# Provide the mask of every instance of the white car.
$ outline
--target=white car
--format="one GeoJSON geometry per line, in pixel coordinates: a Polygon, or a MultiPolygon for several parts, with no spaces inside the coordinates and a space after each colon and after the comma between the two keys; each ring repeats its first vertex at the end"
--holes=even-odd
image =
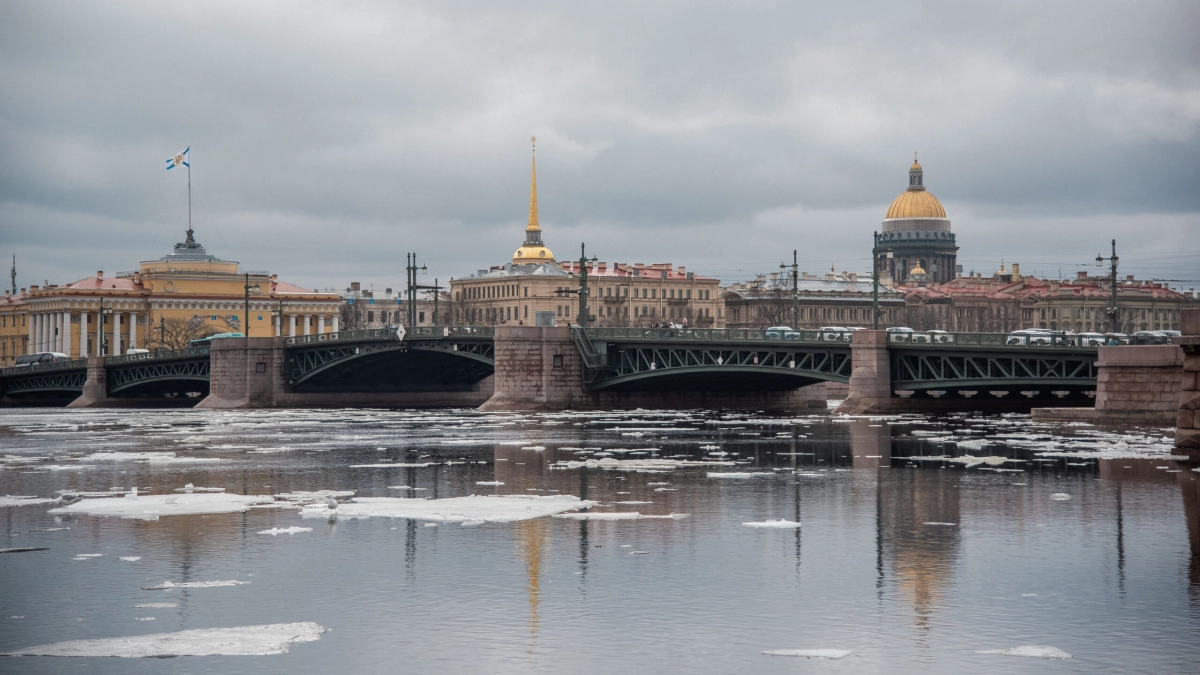
{"type": "Polygon", "coordinates": [[[836,326],[828,326],[818,328],[818,341],[850,342],[852,333],[848,328],[836,326]]]}
{"type": "Polygon", "coordinates": [[[1006,340],[1006,344],[1011,345],[1047,345],[1051,344],[1052,340],[1050,332],[1042,329],[1027,329],[1025,330],[1018,330],[1010,333],[1006,340]]]}
{"type": "Polygon", "coordinates": [[[800,338],[800,333],[789,326],[773,326],[765,329],[765,336],[770,339],[796,340],[800,338]]]}
{"type": "Polygon", "coordinates": [[[938,330],[931,330],[926,332],[930,342],[938,344],[951,344],[955,342],[954,334],[946,331],[938,330]]]}
{"type": "Polygon", "coordinates": [[[908,342],[912,341],[912,337],[915,332],[914,329],[907,327],[890,327],[886,329],[887,338],[888,342],[908,342]]]}

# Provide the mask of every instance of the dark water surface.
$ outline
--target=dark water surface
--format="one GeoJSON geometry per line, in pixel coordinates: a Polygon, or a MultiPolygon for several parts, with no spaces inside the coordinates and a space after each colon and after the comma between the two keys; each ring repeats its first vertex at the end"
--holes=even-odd
{"type": "Polygon", "coordinates": [[[1033,425],[1027,417],[898,417],[845,420],[709,412],[516,415],[452,411],[0,411],[0,494],[54,496],[57,490],[104,490],[135,485],[161,495],[191,482],[240,494],[275,494],[297,490],[355,490],[358,497],[453,497],[474,494],[569,494],[603,502],[593,510],[690,515],[686,518],[606,522],[548,518],[466,527],[401,519],[312,520],[286,509],[253,509],[243,514],[165,517],[156,521],[50,516],[47,504],[0,508],[2,547],[46,546],[49,550],[0,556],[0,652],[57,641],[313,620],[329,631],[280,655],[157,659],[0,657],[3,673],[598,673],[1197,672],[1200,652],[1200,474],[1169,459],[1169,439],[1156,428],[1114,432],[1033,425]],[[683,467],[661,474],[594,468],[552,468],[557,462],[604,458],[666,457],[744,461],[736,466],[683,467]],[[220,460],[202,464],[87,459],[94,452],[152,452],[220,460]],[[1073,655],[1061,660],[976,653],[1024,645],[1052,646],[1073,655]],[[854,653],[838,660],[762,656],[761,651],[782,649],[845,649],[854,653]],[[249,581],[232,587],[145,591],[163,581],[249,581]],[[800,520],[800,529],[754,529],[741,523],[780,518],[800,520]],[[441,461],[425,468],[352,468],[350,464],[441,461]],[[269,537],[261,529],[312,526],[313,532],[269,537]],[[750,478],[711,478],[709,472],[768,472],[750,478]],[[173,608],[135,608],[136,603],[178,603],[173,608]]]}

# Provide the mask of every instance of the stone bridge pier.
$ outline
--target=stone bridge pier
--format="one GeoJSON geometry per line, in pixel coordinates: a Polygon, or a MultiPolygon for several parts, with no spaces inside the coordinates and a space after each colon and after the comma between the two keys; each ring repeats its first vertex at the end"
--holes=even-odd
{"type": "Polygon", "coordinates": [[[104,358],[99,356],[87,356],[87,378],[84,385],[82,395],[70,402],[66,407],[71,408],[112,407],[119,405],[118,401],[110,400],[107,395],[107,372],[105,366],[104,358]]]}
{"type": "Polygon", "coordinates": [[[1200,461],[1200,309],[1186,309],[1181,312],[1181,329],[1183,336],[1175,340],[1182,352],[1182,368],[1176,416],[1175,446],[1188,455],[1193,461],[1200,461]]]}
{"type": "Polygon", "coordinates": [[[776,410],[825,409],[827,405],[824,383],[787,391],[669,390],[592,390],[584,383],[584,361],[568,327],[502,326],[496,328],[494,394],[480,409],[489,410],[635,409],[749,409],[776,410]]]}

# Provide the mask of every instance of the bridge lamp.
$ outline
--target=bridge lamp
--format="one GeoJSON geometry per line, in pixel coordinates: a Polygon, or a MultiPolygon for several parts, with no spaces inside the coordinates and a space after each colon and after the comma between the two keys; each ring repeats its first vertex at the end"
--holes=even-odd
{"type": "Polygon", "coordinates": [[[1098,254],[1095,260],[1097,268],[1098,267],[1102,267],[1103,263],[1103,259],[1101,255],[1098,254]]]}

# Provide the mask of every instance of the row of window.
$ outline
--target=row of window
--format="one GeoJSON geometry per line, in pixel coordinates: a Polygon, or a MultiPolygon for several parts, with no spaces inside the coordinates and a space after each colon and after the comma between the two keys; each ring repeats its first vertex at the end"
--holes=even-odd
{"type": "MultiPolygon", "coordinates": [[[[472,287],[465,290],[467,299],[484,299],[514,297],[518,296],[518,286],[514,284],[500,284],[502,285],[472,287]]],[[[595,297],[629,297],[630,288],[626,286],[616,287],[598,287],[593,290],[595,297]]],[[[692,299],[692,289],[662,289],[663,293],[661,297],[665,299],[692,299]]],[[[634,288],[633,297],[658,299],[658,288],[634,288]]],[[[697,289],[695,298],[706,300],[711,299],[711,289],[697,289]]],[[[561,294],[565,291],[577,290],[560,286],[556,288],[556,293],[561,294]]],[[[528,298],[528,287],[524,287],[523,296],[528,298]]],[[[458,292],[455,297],[459,299],[463,292],[458,292]]]]}

